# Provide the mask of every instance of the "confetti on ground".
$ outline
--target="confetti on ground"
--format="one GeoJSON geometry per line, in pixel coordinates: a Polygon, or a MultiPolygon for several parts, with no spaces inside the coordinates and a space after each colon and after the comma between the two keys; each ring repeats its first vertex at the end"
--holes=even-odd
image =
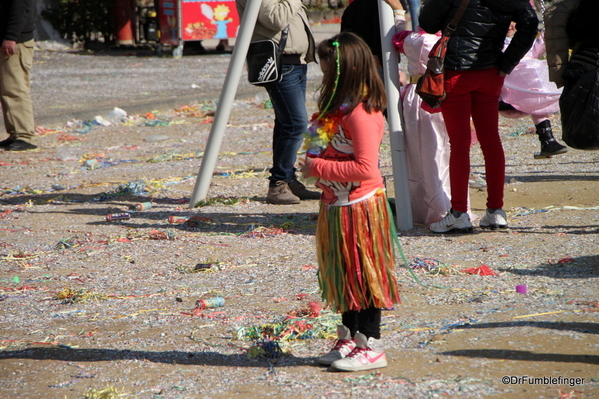
{"type": "Polygon", "coordinates": [[[287,231],[281,228],[259,226],[261,227],[253,228],[248,234],[248,238],[261,238],[270,237],[287,234],[287,231]]]}
{"type": "Polygon", "coordinates": [[[285,316],[280,320],[269,323],[251,327],[239,327],[235,333],[235,337],[240,340],[247,340],[270,339],[281,341],[312,339],[320,338],[329,339],[335,337],[337,332],[337,325],[340,324],[340,315],[327,310],[321,310],[317,316],[313,317],[307,317],[285,316]]]}
{"type": "Polygon", "coordinates": [[[55,299],[62,300],[61,304],[71,304],[79,302],[84,302],[94,300],[107,299],[108,296],[95,293],[89,292],[84,289],[73,290],[73,289],[67,287],[57,293],[55,299]]]}
{"type": "Polygon", "coordinates": [[[461,272],[464,273],[477,275],[484,276],[495,276],[499,274],[492,270],[486,265],[482,265],[482,266],[471,268],[462,269],[461,272]]]}
{"type": "Polygon", "coordinates": [[[248,203],[250,201],[249,198],[239,197],[229,197],[218,196],[212,197],[207,199],[198,201],[195,205],[195,207],[201,207],[219,205],[226,205],[230,206],[241,205],[248,203]]]}
{"type": "Polygon", "coordinates": [[[97,389],[93,388],[88,390],[84,395],[84,399],[125,399],[130,396],[114,387],[110,386],[102,389],[97,389]]]}
{"type": "MultiPolygon", "coordinates": [[[[317,358],[332,349],[341,315],[320,309],[315,238],[319,201],[282,206],[266,204],[274,122],[266,92],[241,81],[239,93],[248,97],[235,99],[207,196],[218,199],[193,208],[189,202],[210,134],[217,103],[166,106],[162,112],[147,109],[109,126],[101,126],[101,119],[75,122],[37,133],[38,152],[2,152],[0,202],[0,365],[12,375],[2,381],[3,397],[38,397],[42,391],[55,398],[81,399],[91,388],[116,387],[133,398],[176,399],[241,396],[322,398],[371,397],[457,397],[462,398],[559,396],[558,390],[537,384],[505,385],[500,382],[507,363],[515,373],[529,372],[532,362],[537,374],[589,377],[584,386],[564,387],[563,392],[581,397],[598,397],[599,388],[593,356],[599,313],[597,290],[597,152],[570,150],[567,154],[540,160],[532,157],[539,145],[536,135],[509,135],[530,128],[530,118],[502,121],[501,136],[506,155],[506,207],[511,228],[497,231],[479,230],[475,217],[483,215],[486,201],[484,160],[478,144],[470,148],[473,189],[469,191],[475,234],[436,235],[420,224],[397,235],[411,266],[404,269],[400,251],[395,260],[402,303],[383,311],[382,336],[390,366],[376,372],[334,373],[314,365],[317,358]],[[131,213],[130,221],[108,224],[106,214],[123,212],[142,202],[152,202],[152,209],[131,213]],[[218,309],[197,309],[198,299],[226,297],[226,306],[218,309]],[[500,276],[470,276],[459,271],[485,264],[500,276]],[[187,219],[196,216],[197,227],[168,223],[171,215],[187,219]],[[515,293],[516,285],[527,285],[528,295],[515,293]]],[[[74,53],[39,51],[35,71],[44,84],[34,85],[39,109],[58,116],[89,99],[95,108],[102,104],[127,106],[128,98],[156,101],[158,86],[186,87],[201,80],[201,92],[219,93],[230,54],[183,58],[86,56],[74,53]],[[38,95],[58,76],[73,79],[76,84],[54,87],[54,93],[38,95]],[[53,59],[57,67],[47,75],[42,69],[53,59]],[[150,76],[151,70],[161,74],[159,81],[150,76]]],[[[390,135],[386,134],[381,149],[381,168],[390,198],[395,197],[390,135]]],[[[306,108],[314,112],[321,74],[317,64],[308,65],[306,108]]],[[[556,137],[561,137],[559,114],[550,116],[556,137]]],[[[88,115],[107,114],[92,108],[88,115]]]]}

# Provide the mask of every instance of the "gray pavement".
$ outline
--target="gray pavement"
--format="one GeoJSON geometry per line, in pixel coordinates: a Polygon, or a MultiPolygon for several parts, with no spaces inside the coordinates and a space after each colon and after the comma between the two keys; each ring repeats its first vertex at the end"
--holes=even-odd
{"type": "MultiPolygon", "coordinates": [[[[46,127],[59,126],[72,119],[89,120],[96,115],[105,115],[117,106],[132,114],[139,114],[155,110],[164,111],[183,105],[219,99],[231,54],[210,53],[201,55],[186,55],[178,59],[168,55],[160,56],[144,51],[127,50],[98,53],[46,51],[36,51],[32,76],[32,94],[36,124],[46,127]]],[[[244,70],[237,91],[236,98],[265,95],[264,89],[257,88],[247,83],[244,70]]],[[[317,41],[331,37],[339,31],[339,24],[315,24],[312,28],[317,41]]],[[[309,68],[309,85],[314,89],[320,81],[321,73],[317,65],[311,64],[309,68]]],[[[210,49],[211,43],[206,40],[205,47],[210,49]]]]}

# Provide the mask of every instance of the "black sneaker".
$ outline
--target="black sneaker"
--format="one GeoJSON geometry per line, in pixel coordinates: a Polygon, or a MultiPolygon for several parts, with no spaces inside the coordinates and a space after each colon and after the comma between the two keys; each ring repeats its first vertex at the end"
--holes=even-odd
{"type": "Polygon", "coordinates": [[[32,150],[38,148],[37,146],[30,143],[26,141],[19,139],[16,140],[5,147],[3,148],[8,151],[25,151],[32,150]]]}
{"type": "Polygon", "coordinates": [[[15,139],[9,136],[7,139],[0,141],[0,148],[5,148],[7,147],[15,141],[15,139]]]}
{"type": "Polygon", "coordinates": [[[288,183],[289,188],[293,194],[301,200],[319,200],[321,195],[320,192],[308,190],[304,184],[297,180],[293,180],[293,181],[288,183]]]}

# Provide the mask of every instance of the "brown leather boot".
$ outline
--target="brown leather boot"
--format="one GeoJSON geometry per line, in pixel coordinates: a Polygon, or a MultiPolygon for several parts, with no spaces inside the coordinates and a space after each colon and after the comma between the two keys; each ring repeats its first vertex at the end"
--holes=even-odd
{"type": "Polygon", "coordinates": [[[288,185],[292,193],[296,196],[301,200],[319,200],[321,195],[320,192],[308,190],[304,184],[297,180],[293,180],[292,182],[288,183],[288,185]]]}
{"type": "Polygon", "coordinates": [[[280,180],[276,182],[275,186],[270,186],[268,191],[267,198],[267,202],[271,204],[300,204],[300,198],[293,194],[288,185],[285,181],[280,180]]]}

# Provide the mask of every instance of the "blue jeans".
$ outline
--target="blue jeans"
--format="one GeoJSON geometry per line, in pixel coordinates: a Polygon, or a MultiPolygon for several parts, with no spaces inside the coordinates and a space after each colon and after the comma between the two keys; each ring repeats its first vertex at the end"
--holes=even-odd
{"type": "Polygon", "coordinates": [[[412,30],[416,30],[416,28],[419,24],[418,22],[419,14],[421,6],[421,0],[408,0],[409,9],[410,15],[412,22],[412,30]]]}
{"type": "Polygon", "coordinates": [[[295,65],[283,64],[282,69],[283,78],[281,82],[266,88],[273,106],[275,114],[275,123],[273,133],[273,166],[270,170],[270,184],[273,185],[279,180],[290,182],[296,178],[295,174],[296,170],[295,165],[297,153],[303,142],[303,133],[307,130],[308,118],[305,103],[307,75],[307,65],[295,65]]]}

